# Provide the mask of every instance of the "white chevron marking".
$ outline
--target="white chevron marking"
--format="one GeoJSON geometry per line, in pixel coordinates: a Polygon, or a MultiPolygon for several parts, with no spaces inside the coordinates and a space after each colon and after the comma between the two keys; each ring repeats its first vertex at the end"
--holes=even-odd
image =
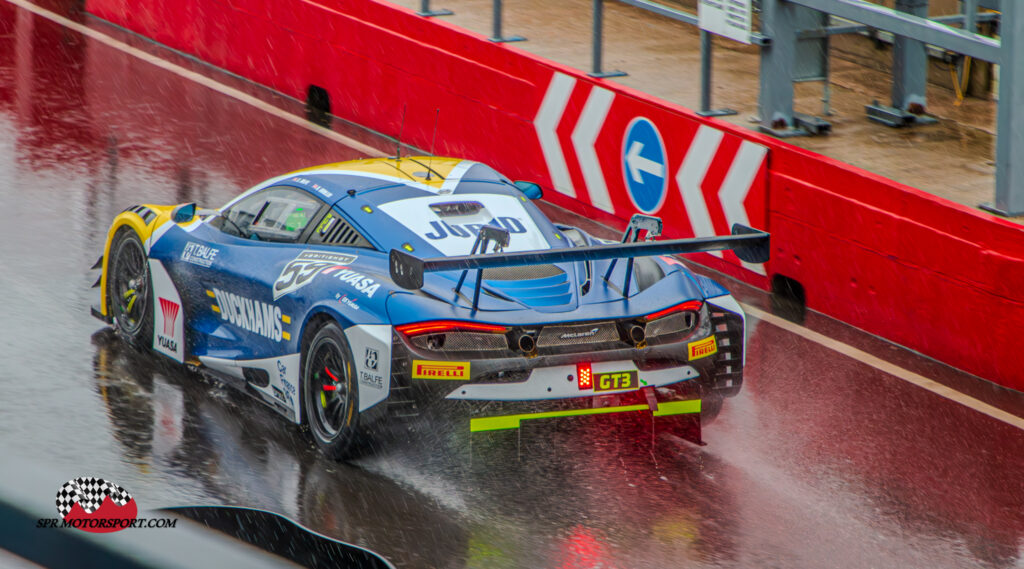
{"type": "MultiPolygon", "coordinates": [[[[753,182],[766,156],[768,148],[748,141],[743,141],[737,153],[723,182],[718,194],[729,227],[736,223],[750,226],[744,203],[753,182]]],[[[766,275],[764,265],[743,262],[743,266],[756,273],[766,275]]]]}
{"type": "Polygon", "coordinates": [[[597,138],[603,126],[614,98],[614,92],[595,86],[590,93],[571,136],[572,141],[584,178],[592,205],[608,212],[614,212],[603,172],[594,147],[597,138]]]}
{"type": "Polygon", "coordinates": [[[577,197],[571,181],[562,148],[556,130],[561,120],[573,89],[577,80],[561,73],[555,72],[534,121],[534,125],[553,184],[556,190],[571,197],[577,197]]]}
{"type": "MultiPolygon", "coordinates": [[[[707,237],[716,235],[701,186],[724,135],[722,131],[702,125],[699,129],[688,149],[682,164],[676,175],[676,181],[695,237],[707,237]]],[[[722,257],[720,250],[710,253],[722,257]]]]}

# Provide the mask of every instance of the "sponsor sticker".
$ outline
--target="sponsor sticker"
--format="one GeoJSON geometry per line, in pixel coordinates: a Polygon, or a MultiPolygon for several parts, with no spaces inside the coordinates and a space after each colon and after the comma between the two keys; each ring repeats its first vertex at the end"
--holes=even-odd
{"type": "Polygon", "coordinates": [[[688,358],[691,360],[702,358],[717,353],[717,344],[714,336],[711,336],[705,339],[688,343],[688,358]]]}
{"type": "Polygon", "coordinates": [[[349,284],[358,291],[372,298],[374,293],[379,289],[380,284],[375,282],[375,280],[361,273],[348,269],[336,267],[325,269],[324,274],[329,274],[333,273],[341,282],[349,284]]]}
{"type": "Polygon", "coordinates": [[[218,249],[194,242],[188,242],[183,249],[180,259],[198,266],[207,267],[211,266],[220,250],[218,249]]]}
{"type": "Polygon", "coordinates": [[[301,253],[294,259],[286,264],[273,286],[273,299],[277,300],[282,296],[289,294],[309,284],[318,275],[328,269],[344,269],[358,258],[356,255],[307,250],[301,253]]]}
{"type": "Polygon", "coordinates": [[[379,357],[377,349],[369,348],[366,348],[365,361],[365,367],[371,370],[378,370],[378,363],[379,357]]]}
{"type": "Polygon", "coordinates": [[[217,308],[222,320],[229,322],[233,325],[252,333],[260,335],[275,341],[280,341],[285,335],[282,326],[282,310],[277,306],[218,289],[213,287],[212,292],[217,304],[217,308]]]}
{"type": "Polygon", "coordinates": [[[435,361],[413,360],[412,378],[417,379],[448,380],[470,380],[470,362],[445,362],[435,361]]]}
{"type": "Polygon", "coordinates": [[[343,295],[339,293],[336,293],[335,298],[341,303],[345,305],[353,310],[360,310],[358,303],[353,299],[349,298],[347,294],[343,295]]]}
{"type": "Polygon", "coordinates": [[[174,339],[175,323],[180,310],[180,305],[166,298],[159,297],[159,303],[163,317],[163,326],[162,333],[157,333],[157,339],[159,346],[176,353],[178,352],[178,342],[174,339]]]}
{"type": "Polygon", "coordinates": [[[384,388],[382,375],[372,373],[364,371],[359,371],[359,383],[377,389],[382,389],[384,388]]]}

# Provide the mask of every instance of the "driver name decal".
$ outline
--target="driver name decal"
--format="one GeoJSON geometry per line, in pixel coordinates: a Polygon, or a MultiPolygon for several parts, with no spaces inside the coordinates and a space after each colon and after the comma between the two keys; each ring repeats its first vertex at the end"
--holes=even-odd
{"type": "Polygon", "coordinates": [[[281,309],[274,305],[255,300],[232,293],[213,288],[212,292],[217,302],[218,311],[222,319],[229,322],[235,326],[275,341],[280,341],[283,336],[281,309]]]}
{"type": "Polygon", "coordinates": [[[282,296],[289,294],[310,283],[318,275],[326,269],[342,269],[359,258],[355,255],[308,250],[302,252],[294,259],[286,264],[273,286],[273,299],[277,300],[282,296]]]}

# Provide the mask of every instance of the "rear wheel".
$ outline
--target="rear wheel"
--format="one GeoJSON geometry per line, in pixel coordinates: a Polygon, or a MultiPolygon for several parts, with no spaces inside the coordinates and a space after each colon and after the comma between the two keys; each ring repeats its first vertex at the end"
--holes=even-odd
{"type": "Polygon", "coordinates": [[[108,310],[117,333],[129,343],[137,347],[143,348],[147,346],[152,337],[153,318],[151,305],[152,299],[150,278],[146,254],[141,240],[133,230],[126,228],[118,232],[110,246],[110,260],[107,267],[107,290],[108,310]]]}
{"type": "Polygon", "coordinates": [[[331,321],[319,329],[303,354],[303,405],[310,433],[321,450],[329,457],[336,460],[347,458],[358,435],[358,395],[355,382],[355,370],[350,349],[341,328],[331,321]]]}

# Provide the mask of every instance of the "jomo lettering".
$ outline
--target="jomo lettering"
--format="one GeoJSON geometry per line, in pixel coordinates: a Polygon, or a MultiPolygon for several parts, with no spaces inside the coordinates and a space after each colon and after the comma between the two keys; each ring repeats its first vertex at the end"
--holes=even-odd
{"type": "Polygon", "coordinates": [[[475,237],[479,233],[480,229],[486,225],[496,226],[504,228],[511,234],[516,234],[525,233],[526,229],[522,222],[516,218],[512,217],[498,217],[485,224],[478,223],[466,224],[450,224],[444,221],[431,221],[430,225],[433,230],[425,235],[426,238],[434,240],[444,239],[450,236],[465,238],[475,237]]]}
{"type": "Polygon", "coordinates": [[[214,288],[213,289],[220,311],[221,318],[240,328],[279,342],[282,338],[282,314],[280,308],[274,305],[265,303],[214,288]]]}

